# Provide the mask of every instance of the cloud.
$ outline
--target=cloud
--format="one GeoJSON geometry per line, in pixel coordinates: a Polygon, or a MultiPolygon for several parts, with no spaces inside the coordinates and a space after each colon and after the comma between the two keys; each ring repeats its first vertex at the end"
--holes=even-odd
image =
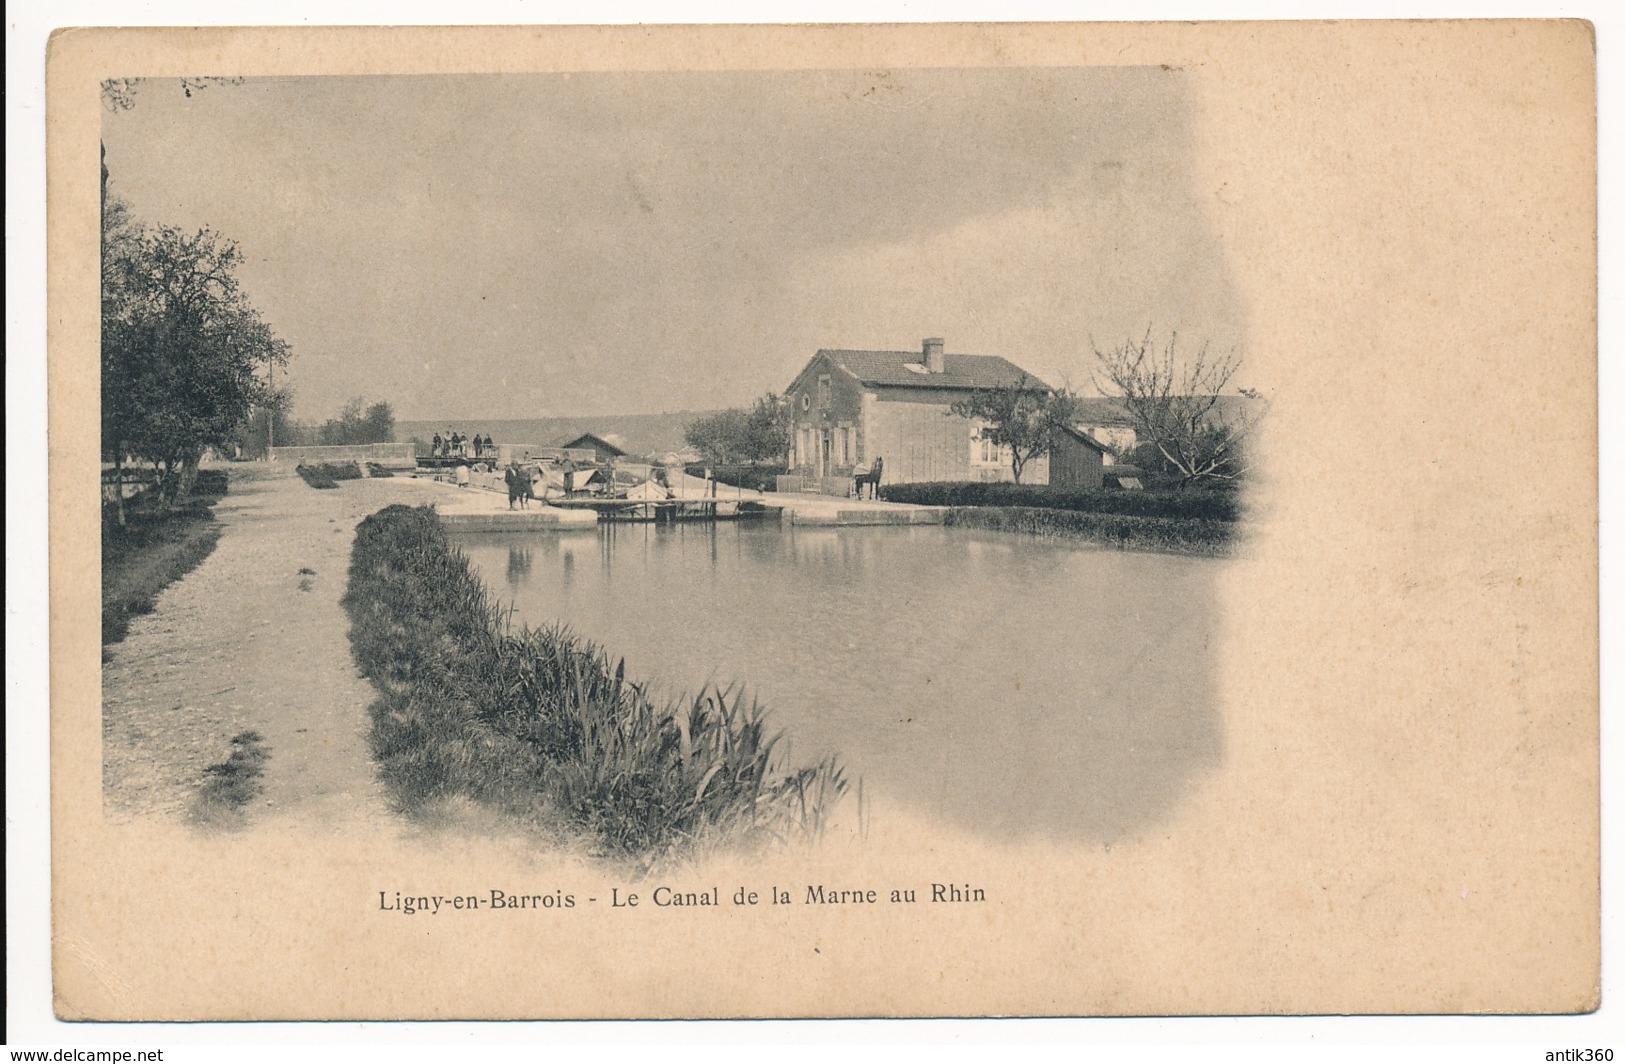
{"type": "Polygon", "coordinates": [[[391,395],[403,417],[517,416],[693,408],[740,402],[784,382],[817,346],[910,344],[940,330],[973,345],[1058,365],[1092,324],[1176,317],[1231,321],[1239,316],[1190,184],[1189,120],[1182,73],[1143,68],[1001,69],[262,79],[184,99],[159,84],[105,124],[112,181],[144,219],[215,227],[243,243],[247,291],[296,350],[291,372],[302,416],[317,416],[355,393],[391,395]]]}

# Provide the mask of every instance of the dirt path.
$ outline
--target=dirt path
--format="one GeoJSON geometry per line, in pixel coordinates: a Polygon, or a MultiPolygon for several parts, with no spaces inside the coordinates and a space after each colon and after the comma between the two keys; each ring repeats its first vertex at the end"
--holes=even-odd
{"type": "Polygon", "coordinates": [[[161,594],[154,613],[136,619],[126,640],[114,647],[103,671],[104,811],[109,820],[189,817],[207,767],[227,759],[233,735],[258,731],[268,752],[262,791],[244,811],[248,823],[289,816],[308,826],[391,828],[393,824],[365,742],[373,690],[356,672],[350,657],[347,620],[340,606],[355,523],[391,501],[421,502],[435,488],[400,480],[344,482],[338,490],[316,491],[291,474],[234,467],[229,494],[215,507],[223,530],[217,549],[197,569],[161,594]]]}

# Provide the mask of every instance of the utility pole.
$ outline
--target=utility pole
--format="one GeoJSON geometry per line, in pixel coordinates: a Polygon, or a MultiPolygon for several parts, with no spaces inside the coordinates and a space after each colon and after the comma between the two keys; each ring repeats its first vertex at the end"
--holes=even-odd
{"type": "Polygon", "coordinates": [[[273,358],[268,364],[268,395],[267,417],[268,448],[266,458],[268,462],[272,460],[272,451],[274,447],[274,432],[276,412],[275,405],[274,380],[274,369],[275,363],[273,358]]]}

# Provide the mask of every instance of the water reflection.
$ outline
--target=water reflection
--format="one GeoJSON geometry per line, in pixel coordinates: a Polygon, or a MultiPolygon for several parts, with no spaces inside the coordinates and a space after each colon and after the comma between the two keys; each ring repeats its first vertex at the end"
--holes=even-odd
{"type": "Polygon", "coordinates": [[[531,546],[522,544],[511,544],[508,548],[508,558],[506,575],[509,586],[516,588],[523,584],[532,567],[534,554],[531,546]]]}
{"type": "Polygon", "coordinates": [[[587,535],[466,536],[460,544],[490,578],[505,560],[518,615],[532,623],[563,621],[627,658],[630,674],[689,689],[712,678],[747,682],[786,733],[793,757],[806,762],[836,751],[865,781],[881,818],[887,802],[903,803],[999,837],[1041,835],[1103,843],[1139,834],[1168,814],[1188,786],[1221,760],[1222,732],[1213,692],[1216,561],[1058,545],[1022,537],[942,528],[796,529],[743,523],[715,525],[606,525],[595,534],[602,565],[589,571],[572,564],[587,535]],[[512,551],[553,542],[540,564],[514,565],[512,551]]]}

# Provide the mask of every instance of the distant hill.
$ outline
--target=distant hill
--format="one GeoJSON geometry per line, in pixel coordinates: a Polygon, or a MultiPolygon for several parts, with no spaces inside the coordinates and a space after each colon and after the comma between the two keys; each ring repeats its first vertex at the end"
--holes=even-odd
{"type": "Polygon", "coordinates": [[[656,456],[685,449],[684,432],[691,423],[717,411],[679,411],[656,414],[498,420],[397,421],[396,439],[404,442],[416,438],[427,443],[435,433],[489,434],[495,443],[519,443],[543,446],[555,446],[586,433],[592,433],[634,455],[656,456]]]}

